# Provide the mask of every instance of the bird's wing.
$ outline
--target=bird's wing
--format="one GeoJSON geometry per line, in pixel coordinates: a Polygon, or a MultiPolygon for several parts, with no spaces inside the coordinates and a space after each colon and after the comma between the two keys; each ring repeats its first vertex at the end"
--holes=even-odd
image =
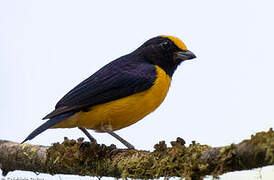
{"type": "Polygon", "coordinates": [[[65,113],[70,112],[86,111],[92,106],[108,102],[140,92],[150,88],[153,84],[156,78],[156,70],[154,65],[143,62],[137,61],[129,61],[121,59],[112,62],[101,69],[87,79],[82,82],[64,96],[56,105],[55,110],[42,119],[52,118],[65,113]]]}

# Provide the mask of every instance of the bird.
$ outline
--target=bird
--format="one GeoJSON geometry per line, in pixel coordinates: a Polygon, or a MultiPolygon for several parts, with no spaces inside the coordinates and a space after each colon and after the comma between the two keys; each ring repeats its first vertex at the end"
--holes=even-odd
{"type": "Polygon", "coordinates": [[[167,35],[159,35],[148,40],[134,51],[117,59],[112,61],[100,69],[75,87],[62,97],[57,103],[54,110],[44,117],[43,120],[48,120],[31,133],[27,137],[22,143],[32,139],[41,133],[48,129],[61,128],[73,128],[77,127],[88,137],[91,142],[96,142],[95,138],[86,129],[107,133],[117,139],[129,149],[134,149],[134,146],[114,132],[115,131],[129,126],[144,118],[147,115],[155,110],[164,100],[168,92],[173,74],[179,65],[184,61],[196,58],[195,54],[187,49],[186,45],[178,37],[167,35]]]}

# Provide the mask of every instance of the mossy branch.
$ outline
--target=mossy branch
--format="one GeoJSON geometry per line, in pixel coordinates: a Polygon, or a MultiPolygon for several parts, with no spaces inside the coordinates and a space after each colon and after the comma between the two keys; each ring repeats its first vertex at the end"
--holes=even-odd
{"type": "Polygon", "coordinates": [[[56,143],[49,147],[26,144],[22,144],[0,140],[0,166],[5,176],[9,171],[18,170],[22,170],[52,174],[67,174],[97,176],[106,176],[120,178],[120,177],[139,178],[146,178],[171,177],[175,176],[180,177],[185,177],[188,179],[201,179],[207,175],[217,176],[229,172],[241,170],[246,170],[274,164],[274,133],[271,128],[268,132],[260,132],[253,136],[249,140],[245,140],[238,144],[233,144],[228,146],[213,148],[207,145],[203,145],[193,142],[187,148],[183,139],[179,138],[175,141],[171,142],[171,147],[167,147],[164,141],[156,144],[153,152],[137,150],[119,150],[114,145],[108,146],[91,143],[83,142],[84,139],[72,140],[65,139],[63,143],[56,143]]]}

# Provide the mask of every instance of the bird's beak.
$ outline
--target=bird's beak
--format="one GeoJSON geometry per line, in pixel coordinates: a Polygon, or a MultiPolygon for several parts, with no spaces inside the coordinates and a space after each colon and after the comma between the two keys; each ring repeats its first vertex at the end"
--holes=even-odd
{"type": "Polygon", "coordinates": [[[174,53],[175,57],[175,59],[183,61],[186,60],[188,60],[196,58],[195,54],[188,50],[182,50],[184,51],[179,51],[174,53]]]}

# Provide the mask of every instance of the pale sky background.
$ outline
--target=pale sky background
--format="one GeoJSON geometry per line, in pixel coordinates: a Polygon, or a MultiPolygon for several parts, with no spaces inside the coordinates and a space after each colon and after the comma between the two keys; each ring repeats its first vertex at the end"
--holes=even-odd
{"type": "MultiPolygon", "coordinates": [[[[225,1],[215,0],[208,0],[148,1],[142,0],[134,1],[97,1],[47,0],[43,1],[11,0],[0,0],[0,80],[1,84],[0,97],[1,115],[0,138],[17,142],[21,142],[30,132],[43,123],[42,118],[53,109],[57,101],[73,87],[109,62],[134,50],[144,42],[152,37],[164,34],[177,36],[184,41],[188,48],[197,55],[197,59],[183,63],[175,73],[169,93],[163,104],[156,111],[137,123],[116,132],[139,149],[152,150],[154,144],[162,140],[169,142],[175,140],[179,135],[188,143],[194,140],[200,143],[215,146],[222,146],[240,142],[256,132],[265,131],[274,126],[274,47],[274,2],[270,0],[229,0],[225,1]]],[[[75,139],[85,136],[77,129],[59,129],[46,131],[28,143],[47,145],[63,140],[64,136],[75,139]]],[[[261,176],[263,180],[271,180],[274,176],[274,166],[265,168],[225,174],[221,176],[221,180],[238,179],[257,179],[261,176]]],[[[42,174],[38,176],[30,172],[17,171],[6,175],[11,178],[15,177],[54,179],[74,179],[75,176],[59,175],[53,176],[42,174]]],[[[122,148],[125,147],[108,134],[100,134],[90,131],[99,143],[109,144],[113,143],[122,148]]],[[[86,177],[77,177],[77,179],[89,179],[86,177]]]]}

